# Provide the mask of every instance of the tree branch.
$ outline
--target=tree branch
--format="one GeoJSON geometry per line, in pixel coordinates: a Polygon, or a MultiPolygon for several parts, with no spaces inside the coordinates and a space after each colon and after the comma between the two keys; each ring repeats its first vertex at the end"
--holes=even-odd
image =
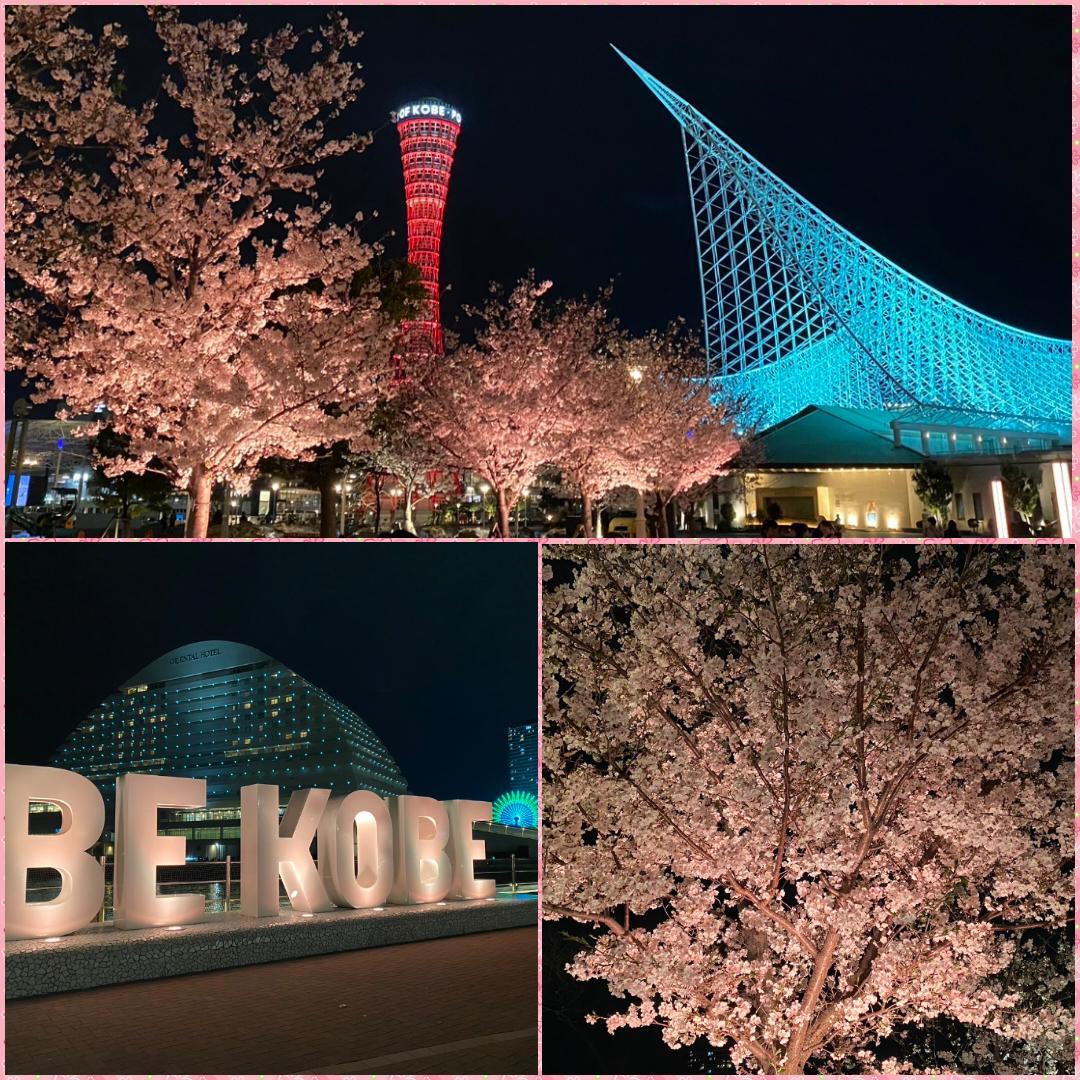
{"type": "Polygon", "coordinates": [[[556,914],[562,917],[593,925],[602,925],[606,927],[617,936],[623,936],[627,931],[617,920],[608,915],[598,915],[581,912],[544,902],[543,912],[556,914]]]}

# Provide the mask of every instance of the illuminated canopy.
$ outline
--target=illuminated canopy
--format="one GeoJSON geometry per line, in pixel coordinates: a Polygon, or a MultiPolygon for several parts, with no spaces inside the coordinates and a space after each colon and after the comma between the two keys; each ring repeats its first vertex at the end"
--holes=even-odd
{"type": "Polygon", "coordinates": [[[774,424],[812,404],[871,409],[938,406],[1035,421],[1042,430],[1054,423],[1064,436],[1070,422],[1070,342],[1023,332],[972,310],[910,275],[843,228],[788,186],[678,95],[620,52],[622,58],[680,123],[691,189],[702,287],[707,355],[718,388],[749,400],[762,427],[774,424]]]}

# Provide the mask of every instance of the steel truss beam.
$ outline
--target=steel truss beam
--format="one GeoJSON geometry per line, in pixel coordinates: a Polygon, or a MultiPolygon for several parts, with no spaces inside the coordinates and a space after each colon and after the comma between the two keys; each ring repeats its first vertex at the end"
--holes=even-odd
{"type": "Polygon", "coordinates": [[[810,404],[879,409],[903,406],[934,406],[1066,424],[1071,419],[1070,342],[1024,332],[976,312],[917,279],[858,239],[788,186],[675,93],[619,51],[622,58],[676,119],[682,130],[697,241],[709,370],[719,388],[747,399],[760,414],[759,424],[774,424],[810,404]]]}

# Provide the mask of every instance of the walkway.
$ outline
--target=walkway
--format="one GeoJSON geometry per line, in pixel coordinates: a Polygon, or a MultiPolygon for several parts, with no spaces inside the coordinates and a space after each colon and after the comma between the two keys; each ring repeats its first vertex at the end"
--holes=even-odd
{"type": "Polygon", "coordinates": [[[7,1002],[6,1014],[7,1074],[107,1074],[488,1073],[535,1073],[537,1069],[537,933],[530,927],[398,945],[7,1002]]]}

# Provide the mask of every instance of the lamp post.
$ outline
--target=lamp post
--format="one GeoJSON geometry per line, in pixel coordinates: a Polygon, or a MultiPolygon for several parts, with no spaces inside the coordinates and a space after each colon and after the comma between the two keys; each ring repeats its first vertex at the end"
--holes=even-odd
{"type": "Polygon", "coordinates": [[[526,526],[528,528],[528,499],[530,492],[529,488],[525,487],[522,492],[522,497],[515,509],[515,529],[520,537],[520,516],[521,502],[524,501],[526,526]]]}
{"type": "MultiPolygon", "coordinates": [[[[637,487],[635,491],[636,499],[635,534],[640,539],[645,538],[647,534],[646,520],[644,502],[644,491],[637,487]]],[[[644,376],[644,370],[640,366],[635,365],[628,367],[628,374],[631,381],[635,386],[640,384],[644,376]]]]}
{"type": "Polygon", "coordinates": [[[339,495],[339,526],[338,535],[341,536],[344,534],[345,515],[345,502],[344,487],[342,483],[337,483],[334,487],[335,492],[339,495]]]}
{"type": "Polygon", "coordinates": [[[274,480],[271,484],[271,501],[269,518],[271,523],[276,523],[277,512],[278,494],[281,485],[279,481],[274,480]]]}
{"type": "Polygon", "coordinates": [[[483,481],[479,486],[479,490],[481,494],[481,508],[482,524],[486,525],[487,520],[486,503],[486,496],[490,493],[491,489],[490,485],[483,481]]]}

